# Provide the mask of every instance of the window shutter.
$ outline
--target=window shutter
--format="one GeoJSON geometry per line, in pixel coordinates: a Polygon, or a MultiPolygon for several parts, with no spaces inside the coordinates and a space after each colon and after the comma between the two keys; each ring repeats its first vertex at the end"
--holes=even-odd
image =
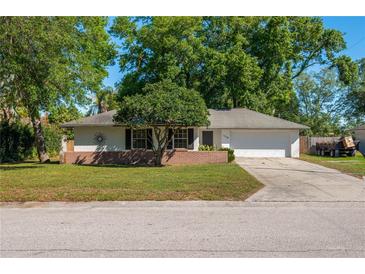
{"type": "Polygon", "coordinates": [[[189,128],[188,131],[188,149],[194,149],[194,130],[193,128],[189,128]]]}
{"type": "Polygon", "coordinates": [[[168,139],[170,140],[167,146],[167,149],[173,149],[173,141],[171,137],[172,137],[173,133],[172,129],[169,129],[168,134],[168,139]]]}
{"type": "Polygon", "coordinates": [[[153,141],[152,133],[152,129],[147,129],[147,149],[152,149],[153,141]]]}
{"type": "Polygon", "coordinates": [[[125,130],[125,148],[126,150],[130,150],[131,148],[131,129],[127,128],[125,130]]]}

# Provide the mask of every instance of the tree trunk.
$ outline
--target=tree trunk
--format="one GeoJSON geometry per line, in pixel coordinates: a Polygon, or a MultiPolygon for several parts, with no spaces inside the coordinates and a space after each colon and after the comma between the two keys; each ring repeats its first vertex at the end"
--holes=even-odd
{"type": "Polygon", "coordinates": [[[160,150],[156,151],[155,158],[155,165],[158,166],[162,166],[162,152],[163,151],[160,150]]]}
{"type": "Polygon", "coordinates": [[[34,131],[35,141],[36,147],[37,149],[38,157],[41,163],[45,163],[50,162],[50,160],[46,150],[45,141],[42,128],[40,119],[39,118],[31,117],[32,122],[34,131]]]}

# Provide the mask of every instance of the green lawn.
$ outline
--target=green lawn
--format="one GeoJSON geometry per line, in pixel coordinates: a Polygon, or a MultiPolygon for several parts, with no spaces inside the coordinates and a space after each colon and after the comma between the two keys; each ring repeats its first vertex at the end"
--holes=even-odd
{"type": "Polygon", "coordinates": [[[263,186],[263,185],[236,164],[217,164],[186,166],[147,167],[107,166],[90,166],[50,164],[40,164],[33,162],[17,164],[0,164],[0,201],[83,201],[106,200],[235,200],[243,200],[263,186]]]}
{"type": "Polygon", "coordinates": [[[325,157],[305,154],[301,154],[300,159],[327,167],[339,170],[340,171],[354,176],[359,177],[365,176],[365,158],[358,152],[355,157],[325,157]]]}

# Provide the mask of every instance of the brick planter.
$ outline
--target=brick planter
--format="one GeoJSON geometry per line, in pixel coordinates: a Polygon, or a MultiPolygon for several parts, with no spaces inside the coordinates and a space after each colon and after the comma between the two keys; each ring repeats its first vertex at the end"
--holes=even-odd
{"type": "MultiPolygon", "coordinates": [[[[154,165],[154,156],[152,151],[140,150],[129,150],[131,151],[111,152],[64,152],[62,162],[68,164],[96,164],[94,165],[103,164],[121,164],[144,165],[154,165]]],[[[193,151],[176,149],[166,152],[163,158],[163,164],[170,165],[196,164],[215,163],[228,163],[228,156],[227,151],[193,151]]]]}

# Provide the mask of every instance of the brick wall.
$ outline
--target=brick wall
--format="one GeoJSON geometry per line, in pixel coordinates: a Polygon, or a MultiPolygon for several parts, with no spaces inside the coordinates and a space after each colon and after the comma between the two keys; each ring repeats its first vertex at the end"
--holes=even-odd
{"type": "Polygon", "coordinates": [[[187,164],[193,164],[214,163],[224,163],[228,162],[228,155],[227,151],[198,151],[178,150],[173,150],[173,151],[165,153],[164,159],[164,163],[172,165],[187,164]]]}
{"type": "MultiPolygon", "coordinates": [[[[112,152],[64,152],[61,162],[71,164],[124,164],[147,165],[154,165],[154,156],[152,151],[138,150],[130,150],[132,151],[112,152]]],[[[228,155],[226,151],[199,151],[177,150],[173,150],[165,153],[163,160],[163,163],[169,165],[193,164],[216,163],[226,163],[228,160],[228,155]]]]}

